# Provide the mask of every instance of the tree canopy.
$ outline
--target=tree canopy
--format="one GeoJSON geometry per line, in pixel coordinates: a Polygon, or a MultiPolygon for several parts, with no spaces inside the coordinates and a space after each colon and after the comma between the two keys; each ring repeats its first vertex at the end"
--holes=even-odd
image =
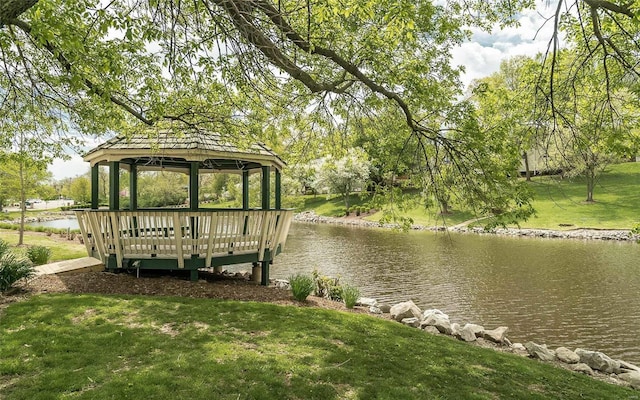
{"type": "MultiPolygon", "coordinates": [[[[519,10],[535,7],[534,0],[449,0],[445,1],[411,0],[339,1],[195,0],[188,2],[166,2],[154,0],[49,0],[5,0],[0,7],[0,116],[10,115],[17,107],[29,107],[39,122],[54,116],[55,126],[46,135],[74,131],[93,134],[109,130],[135,129],[135,124],[150,125],[189,126],[218,131],[234,139],[262,139],[280,146],[297,146],[315,136],[323,140],[345,132],[360,119],[402,121],[391,134],[406,138],[423,158],[418,170],[425,169],[433,185],[440,163],[449,163],[471,192],[473,201],[495,202],[496,181],[504,191],[514,186],[504,179],[505,170],[488,161],[496,158],[497,147],[488,144],[486,135],[463,114],[468,108],[460,99],[459,71],[450,65],[450,49],[468,37],[467,27],[515,24],[519,10]]],[[[618,65],[636,79],[637,32],[639,9],[635,2],[591,0],[559,0],[550,20],[557,32],[550,42],[549,60],[552,78],[562,33],[581,52],[579,68],[598,56],[608,65],[618,65]]],[[[555,104],[552,84],[548,99],[551,105],[555,104]]]]}

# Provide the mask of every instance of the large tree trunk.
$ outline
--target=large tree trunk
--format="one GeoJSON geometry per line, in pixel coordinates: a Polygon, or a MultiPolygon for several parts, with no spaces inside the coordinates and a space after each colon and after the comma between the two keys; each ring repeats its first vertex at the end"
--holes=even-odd
{"type": "Polygon", "coordinates": [[[9,21],[16,18],[25,12],[36,4],[39,0],[2,0],[0,3],[0,29],[9,21]]]}

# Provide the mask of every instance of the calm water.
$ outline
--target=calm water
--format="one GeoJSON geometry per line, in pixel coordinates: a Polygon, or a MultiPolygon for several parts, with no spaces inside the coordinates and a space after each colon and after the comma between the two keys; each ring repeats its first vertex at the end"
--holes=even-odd
{"type": "Polygon", "coordinates": [[[497,237],[491,236],[435,234],[428,232],[406,232],[309,224],[293,224],[284,254],[277,258],[271,272],[273,278],[285,278],[297,272],[309,273],[315,268],[325,275],[341,276],[343,280],[359,287],[364,295],[389,303],[412,300],[422,308],[437,308],[447,312],[453,322],[472,322],[481,324],[489,329],[502,325],[509,327],[509,339],[521,342],[531,340],[551,346],[579,347],[602,351],[613,357],[640,364],[640,246],[632,243],[497,237]]]}
{"type": "MultiPolygon", "coordinates": [[[[579,347],[602,351],[613,357],[640,364],[640,245],[629,243],[521,238],[418,232],[407,232],[323,225],[293,223],[285,252],[279,256],[271,270],[271,278],[286,278],[298,272],[309,273],[316,267],[324,275],[341,276],[343,281],[358,286],[364,295],[391,304],[411,299],[423,309],[438,308],[448,313],[452,321],[460,323],[472,322],[484,325],[488,329],[503,325],[509,327],[509,339],[521,342],[531,340],[551,346],[579,347]]],[[[68,219],[33,224],[60,228],[77,228],[77,219],[68,219]]],[[[245,265],[228,269],[247,269],[245,265]]]]}
{"type": "Polygon", "coordinates": [[[70,218],[66,219],[62,219],[50,221],[46,221],[38,222],[27,223],[26,225],[33,226],[40,226],[49,228],[64,229],[70,228],[71,229],[79,229],[78,221],[74,218],[70,218]]]}

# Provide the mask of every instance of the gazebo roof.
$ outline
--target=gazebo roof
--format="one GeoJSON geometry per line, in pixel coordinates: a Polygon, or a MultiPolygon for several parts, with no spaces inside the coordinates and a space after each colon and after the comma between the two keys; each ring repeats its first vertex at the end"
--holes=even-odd
{"type": "Polygon", "coordinates": [[[125,169],[132,165],[136,165],[143,169],[151,170],[166,169],[184,171],[188,166],[190,162],[199,162],[201,171],[227,171],[250,170],[258,169],[263,166],[272,166],[279,170],[283,168],[285,164],[283,160],[269,148],[261,143],[255,143],[243,148],[225,142],[220,134],[193,130],[185,130],[178,133],[166,131],[149,131],[128,136],[120,135],[113,138],[86,153],[83,158],[93,166],[110,162],[120,162],[125,169]]]}

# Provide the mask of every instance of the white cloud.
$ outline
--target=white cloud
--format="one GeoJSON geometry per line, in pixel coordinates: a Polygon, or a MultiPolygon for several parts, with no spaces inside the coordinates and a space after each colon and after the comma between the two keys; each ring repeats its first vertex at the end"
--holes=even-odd
{"type": "Polygon", "coordinates": [[[528,11],[522,14],[519,20],[521,26],[502,29],[497,27],[490,33],[478,30],[472,30],[473,35],[470,41],[465,43],[452,51],[454,65],[461,65],[465,67],[466,73],[462,76],[462,80],[466,87],[472,80],[487,76],[497,71],[502,61],[518,55],[534,56],[539,53],[545,52],[553,30],[552,24],[545,22],[545,16],[551,11],[541,3],[537,10],[528,11]]]}
{"type": "Polygon", "coordinates": [[[60,180],[66,178],[70,178],[85,174],[89,171],[89,163],[83,161],[81,156],[72,154],[70,160],[54,159],[51,165],[49,165],[48,170],[52,173],[54,180],[60,180]]]}

